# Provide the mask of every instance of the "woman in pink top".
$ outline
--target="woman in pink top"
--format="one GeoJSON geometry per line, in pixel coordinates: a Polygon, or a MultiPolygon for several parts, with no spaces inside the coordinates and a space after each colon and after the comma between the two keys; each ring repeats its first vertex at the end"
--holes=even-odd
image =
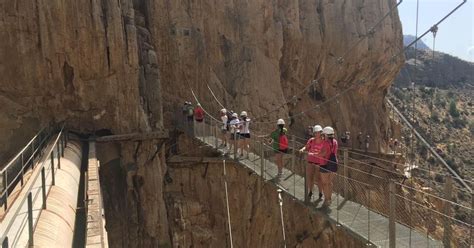
{"type": "Polygon", "coordinates": [[[308,163],[306,167],[307,184],[306,186],[308,190],[308,198],[311,199],[313,186],[314,182],[314,178],[316,178],[316,184],[318,185],[319,195],[319,200],[322,196],[322,190],[321,183],[319,175],[319,169],[320,165],[324,164],[326,155],[325,143],[322,137],[322,127],[319,125],[315,125],[313,128],[313,133],[314,137],[310,138],[307,143],[300,151],[302,152],[307,151],[308,153],[307,159],[308,163]]]}
{"type": "Polygon", "coordinates": [[[321,178],[321,183],[322,189],[324,196],[324,201],[323,206],[330,206],[332,200],[333,184],[333,179],[337,170],[337,163],[338,165],[337,156],[338,144],[336,139],[334,137],[334,129],[331,127],[326,127],[323,129],[323,133],[325,136],[324,149],[328,151],[325,155],[325,161],[323,166],[322,164],[320,168],[321,178]]]}

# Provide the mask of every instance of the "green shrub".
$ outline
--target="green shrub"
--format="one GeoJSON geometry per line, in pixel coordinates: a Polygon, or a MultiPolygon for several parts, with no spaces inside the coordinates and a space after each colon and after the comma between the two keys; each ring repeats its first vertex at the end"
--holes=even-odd
{"type": "Polygon", "coordinates": [[[455,117],[453,120],[452,126],[455,128],[460,129],[465,128],[467,124],[467,120],[464,118],[455,117]]]}
{"type": "Polygon", "coordinates": [[[450,115],[455,118],[460,116],[460,114],[457,108],[456,103],[453,99],[450,103],[449,110],[450,115]]]}

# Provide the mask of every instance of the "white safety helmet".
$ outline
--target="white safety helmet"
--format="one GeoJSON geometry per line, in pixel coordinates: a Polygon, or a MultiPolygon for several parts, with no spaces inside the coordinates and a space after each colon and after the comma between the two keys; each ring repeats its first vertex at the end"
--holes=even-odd
{"type": "Polygon", "coordinates": [[[238,114],[237,113],[234,113],[233,112],[232,117],[237,118],[238,118],[238,114]]]}
{"type": "Polygon", "coordinates": [[[313,133],[318,132],[324,131],[323,130],[323,128],[319,125],[315,125],[313,128],[313,133]]]}
{"type": "Polygon", "coordinates": [[[247,117],[247,112],[246,111],[242,111],[240,115],[241,116],[247,117]]]}
{"type": "Polygon", "coordinates": [[[278,119],[277,121],[277,125],[285,125],[285,121],[282,119],[278,119]]]}
{"type": "Polygon", "coordinates": [[[227,112],[227,111],[224,107],[222,110],[221,108],[221,113],[226,114],[227,112]]]}
{"type": "Polygon", "coordinates": [[[330,135],[334,135],[334,129],[332,127],[328,126],[323,129],[323,134],[330,135]]]}

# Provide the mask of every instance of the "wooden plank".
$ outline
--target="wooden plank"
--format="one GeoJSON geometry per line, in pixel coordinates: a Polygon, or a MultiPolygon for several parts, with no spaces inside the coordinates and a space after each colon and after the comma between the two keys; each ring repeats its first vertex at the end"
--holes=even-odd
{"type": "Polygon", "coordinates": [[[145,140],[152,139],[164,139],[169,138],[169,135],[168,130],[158,130],[160,131],[156,131],[144,133],[137,133],[123,134],[113,135],[98,137],[95,142],[104,142],[125,141],[145,140]]]}

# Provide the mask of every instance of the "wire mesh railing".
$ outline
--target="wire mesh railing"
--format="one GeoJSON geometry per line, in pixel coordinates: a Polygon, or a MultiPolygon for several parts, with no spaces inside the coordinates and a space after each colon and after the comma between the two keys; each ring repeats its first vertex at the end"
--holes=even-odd
{"type": "Polygon", "coordinates": [[[0,204],[6,212],[9,206],[9,202],[8,198],[19,182],[23,187],[24,181],[25,173],[30,169],[34,167],[36,161],[41,154],[51,134],[51,129],[44,128],[39,131],[24,147],[21,151],[12,158],[3,168],[0,172],[0,187],[1,191],[0,196],[0,204]]]}
{"type": "MultiPolygon", "coordinates": [[[[394,243],[410,245],[414,247],[420,245],[434,247],[449,244],[454,247],[469,247],[472,243],[472,224],[473,214],[472,207],[464,206],[451,200],[445,196],[437,196],[418,189],[407,181],[403,174],[398,171],[375,166],[363,161],[358,161],[351,158],[347,149],[341,149],[339,156],[338,169],[331,179],[333,187],[332,201],[329,207],[330,215],[337,223],[347,226],[363,236],[369,241],[382,246],[394,243]],[[462,238],[458,238],[458,233],[466,234],[462,238]],[[452,209],[445,213],[444,208],[452,209]]],[[[181,118],[178,125],[187,134],[198,139],[220,151],[229,158],[247,166],[250,170],[259,175],[266,181],[275,185],[296,199],[318,208],[321,201],[316,192],[312,198],[308,198],[308,179],[306,173],[307,163],[304,155],[297,151],[304,145],[295,137],[290,136],[289,141],[290,146],[287,152],[282,152],[272,147],[270,139],[267,135],[252,135],[246,142],[242,142],[245,138],[237,134],[230,135],[230,131],[223,131],[223,123],[214,118],[209,118],[199,123],[181,118]],[[228,135],[225,147],[223,137],[228,135]],[[279,164],[282,171],[279,176],[279,164]],[[248,149],[243,148],[248,145],[248,149]]],[[[316,178],[313,188],[318,188],[316,178]]]]}
{"type": "MultiPolygon", "coordinates": [[[[39,155],[41,160],[38,164],[39,168],[33,168],[39,172],[32,175],[28,180],[28,188],[23,188],[20,197],[16,199],[9,211],[5,213],[4,219],[1,223],[0,228],[0,243],[3,247],[34,246],[33,236],[33,232],[38,222],[40,210],[47,209],[46,199],[51,187],[55,185],[55,176],[57,169],[61,169],[61,163],[60,158],[64,156],[64,150],[68,140],[62,126],[58,134],[54,136],[53,140],[42,147],[42,151],[39,155]],[[21,243],[22,232],[28,235],[27,244],[21,243]]],[[[30,142],[27,147],[31,145],[30,142]]]]}

